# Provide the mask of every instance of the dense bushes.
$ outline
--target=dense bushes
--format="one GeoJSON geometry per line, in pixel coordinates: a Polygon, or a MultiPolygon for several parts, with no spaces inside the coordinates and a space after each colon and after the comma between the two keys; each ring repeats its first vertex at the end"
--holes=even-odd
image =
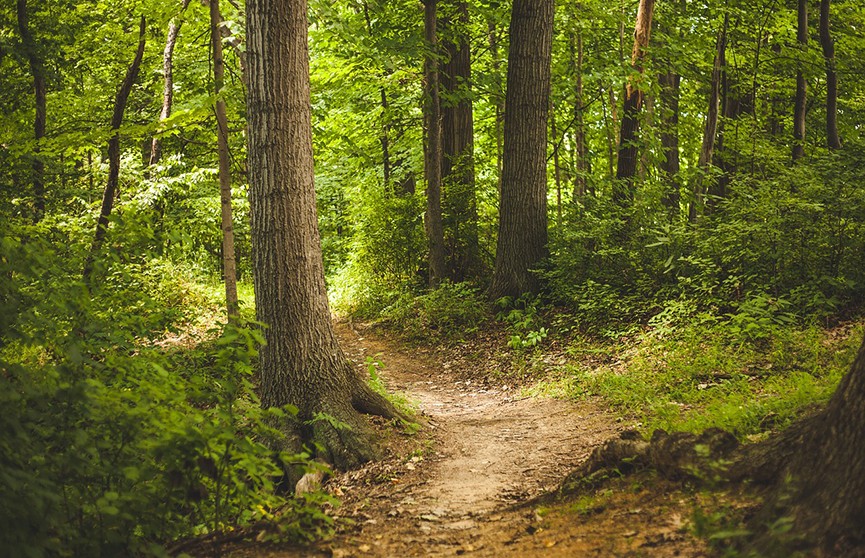
{"type": "Polygon", "coordinates": [[[230,327],[194,349],[170,349],[164,333],[212,302],[166,261],[113,263],[95,278],[91,296],[79,280],[81,257],[58,257],[69,248],[50,242],[50,232],[30,228],[11,230],[0,239],[0,407],[0,545],[9,556],[111,556],[162,553],[162,545],[178,539],[267,518],[285,505],[281,523],[292,537],[314,536],[317,529],[326,528],[326,518],[301,501],[287,501],[276,492],[275,481],[281,474],[280,461],[305,462],[308,455],[274,455],[267,441],[280,434],[269,426],[281,416],[291,418],[291,409],[262,409],[252,386],[253,361],[262,338],[256,326],[230,327]]]}

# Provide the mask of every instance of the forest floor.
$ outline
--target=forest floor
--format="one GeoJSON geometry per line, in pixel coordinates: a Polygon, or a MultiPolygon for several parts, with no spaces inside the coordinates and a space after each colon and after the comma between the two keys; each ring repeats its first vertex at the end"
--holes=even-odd
{"type": "Polygon", "coordinates": [[[379,425],[386,436],[386,458],[361,469],[332,477],[324,487],[343,502],[333,513],[340,526],[334,538],[303,549],[249,542],[218,550],[221,556],[272,558],[294,556],[327,557],[501,556],[704,556],[709,552],[704,542],[692,535],[691,519],[697,509],[717,506],[717,497],[690,491],[646,473],[613,481],[599,491],[540,506],[534,498],[556,490],[565,475],[590,454],[592,450],[623,428],[615,416],[593,400],[573,401],[523,396],[519,387],[496,382],[481,366],[471,369],[445,352],[408,346],[365,328],[340,323],[337,328],[343,347],[364,375],[374,360],[389,391],[399,393],[419,407],[420,432],[394,433],[393,428],[379,425]]]}

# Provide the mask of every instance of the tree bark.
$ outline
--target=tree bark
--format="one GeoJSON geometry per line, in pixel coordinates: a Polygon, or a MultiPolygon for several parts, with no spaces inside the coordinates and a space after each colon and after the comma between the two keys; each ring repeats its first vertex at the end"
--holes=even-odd
{"type": "Polygon", "coordinates": [[[228,139],[228,126],[225,101],[221,94],[224,84],[224,65],[222,43],[222,35],[219,30],[222,20],[219,8],[219,0],[209,0],[210,31],[213,54],[214,93],[216,100],[214,106],[217,123],[217,131],[221,209],[221,217],[223,269],[227,313],[229,320],[236,320],[239,316],[239,310],[233,222],[232,216],[230,162],[228,139]]]}
{"type": "Polygon", "coordinates": [[[437,27],[437,0],[424,0],[424,27],[428,53],[424,60],[425,86],[425,114],[427,137],[427,146],[425,166],[427,183],[426,231],[428,243],[428,274],[430,287],[437,287],[446,274],[443,225],[442,220],[441,197],[442,145],[441,136],[441,117],[439,91],[439,75],[437,27]]]}
{"type": "Polygon", "coordinates": [[[467,3],[463,1],[449,2],[448,16],[442,18],[444,63],[441,67],[440,77],[443,97],[441,105],[442,125],[442,170],[441,175],[444,195],[445,239],[450,279],[457,282],[480,275],[480,269],[477,222],[478,218],[475,187],[473,105],[471,97],[471,63],[468,36],[469,15],[467,3]]]}
{"type": "Polygon", "coordinates": [[[41,220],[45,210],[44,163],[40,156],[40,142],[45,135],[47,114],[47,90],[44,64],[39,54],[35,40],[29,28],[29,17],[26,0],[17,0],[17,19],[23,47],[28,61],[33,79],[35,102],[34,133],[35,145],[33,152],[32,169],[33,173],[32,180],[34,199],[34,221],[37,222],[41,220]]]}
{"type": "MultiPolygon", "coordinates": [[[[170,117],[173,105],[173,55],[178,35],[183,22],[179,17],[172,19],[169,23],[165,47],[163,53],[163,101],[160,116],[160,123],[170,117]]],[[[161,159],[161,140],[158,136],[154,136],[151,142],[151,152],[149,160],[149,166],[155,165],[161,159]]],[[[191,0],[182,0],[181,11],[181,15],[185,12],[191,0]]]]}
{"type": "Polygon", "coordinates": [[[807,86],[804,74],[804,62],[803,58],[807,50],[808,34],[807,0],[798,0],[798,10],[797,41],[799,45],[796,80],[797,85],[794,106],[794,111],[792,161],[795,162],[804,157],[804,146],[806,131],[807,91],[807,86]]]}
{"type": "Polygon", "coordinates": [[[111,123],[111,128],[113,132],[108,144],[109,171],[93,242],[84,266],[83,277],[84,282],[89,285],[96,254],[101,247],[107,232],[108,222],[111,213],[119,179],[120,161],[120,135],[119,130],[122,123],[126,105],[133,86],[138,76],[146,42],[146,23],[145,16],[141,15],[139,30],[139,40],[135,56],[116,95],[111,123]]]}
{"type": "Polygon", "coordinates": [[[371,390],[356,374],[341,349],[334,334],[327,297],[317,217],[314,183],[306,0],[249,0],[247,7],[247,49],[248,77],[247,100],[249,138],[251,230],[257,319],[266,324],[265,343],[260,352],[261,400],[266,407],[297,406],[299,423],[285,425],[292,442],[316,442],[320,456],[339,468],[353,467],[378,455],[371,429],[359,413],[372,413],[391,418],[399,414],[388,401],[371,390]]]}
{"type": "Polygon", "coordinates": [[[660,139],[664,157],[661,163],[661,171],[666,183],[663,202],[671,222],[675,219],[679,212],[681,187],[679,174],[680,170],[679,143],[679,116],[680,84],[681,78],[674,70],[670,69],[658,77],[661,89],[661,114],[662,126],[660,139]]]}
{"type": "Polygon", "coordinates": [[[821,44],[824,56],[826,68],[827,95],[826,102],[826,115],[827,145],[829,149],[841,149],[841,143],[838,131],[837,118],[838,79],[835,64],[835,54],[834,43],[830,33],[830,0],[820,0],[820,17],[819,28],[821,44]]]}
{"type": "MultiPolygon", "coordinates": [[[[638,162],[638,148],[637,141],[639,113],[643,102],[643,94],[639,85],[629,80],[626,86],[623,113],[619,141],[616,180],[613,187],[613,201],[621,207],[629,207],[633,204],[634,192],[634,178],[636,174],[638,162]]],[[[643,74],[643,62],[650,39],[654,0],[640,0],[634,35],[634,44],[632,54],[632,67],[637,73],[643,74]]]]}
{"type": "Polygon", "coordinates": [[[714,149],[718,131],[722,76],[726,66],[726,41],[729,19],[729,15],[725,14],[722,26],[717,39],[712,72],[708,108],[698,163],[698,169],[700,173],[695,183],[694,198],[689,205],[689,222],[695,222],[699,213],[702,208],[707,190],[707,174],[710,170],[713,161],[714,149]]]}
{"type": "Polygon", "coordinates": [[[551,54],[554,8],[554,0],[514,0],[509,33],[511,38],[507,82],[502,185],[496,259],[495,268],[488,294],[494,300],[506,296],[516,297],[526,292],[537,292],[540,283],[529,270],[547,255],[547,191],[546,168],[547,124],[550,90],[551,54]]]}

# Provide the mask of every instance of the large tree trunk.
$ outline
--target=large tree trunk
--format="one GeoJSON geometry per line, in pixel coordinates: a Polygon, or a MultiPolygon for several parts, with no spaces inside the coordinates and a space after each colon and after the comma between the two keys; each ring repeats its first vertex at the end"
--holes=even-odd
{"type": "Polygon", "coordinates": [[[126,105],[133,86],[138,76],[146,42],[146,23],[145,16],[141,16],[139,30],[139,41],[135,56],[128,69],[116,96],[111,123],[112,134],[108,144],[109,171],[93,242],[86,260],[83,273],[84,284],[89,284],[95,258],[105,238],[119,180],[120,160],[120,135],[119,130],[122,123],[126,105]]]}
{"type": "Polygon", "coordinates": [[[510,26],[511,41],[508,66],[504,139],[504,153],[498,236],[495,268],[488,294],[493,300],[506,296],[516,297],[526,292],[537,292],[540,283],[529,270],[547,255],[547,190],[546,169],[547,123],[550,89],[551,51],[555,0],[514,0],[510,26]]]}
{"type": "Polygon", "coordinates": [[[41,220],[45,210],[44,164],[40,156],[40,142],[45,135],[47,111],[47,91],[44,65],[37,48],[36,43],[30,30],[26,0],[17,0],[17,19],[23,47],[28,60],[34,84],[35,106],[34,132],[35,146],[33,150],[32,170],[33,174],[32,179],[34,199],[34,221],[37,222],[41,220]]]}
{"type": "Polygon", "coordinates": [[[707,175],[711,169],[718,130],[722,78],[726,65],[726,40],[729,21],[729,15],[725,14],[722,26],[717,39],[712,72],[708,108],[701,147],[698,162],[698,169],[701,174],[697,176],[694,192],[694,198],[689,205],[689,222],[695,222],[702,206],[708,189],[707,184],[708,179],[707,175]]]}
{"type": "Polygon", "coordinates": [[[425,166],[427,185],[427,202],[425,224],[428,243],[428,264],[429,286],[436,287],[446,275],[445,262],[444,239],[441,204],[441,184],[442,154],[440,100],[439,94],[438,42],[437,37],[437,0],[424,0],[424,23],[425,37],[429,51],[424,61],[425,84],[425,120],[427,135],[427,142],[425,166]]]}
{"type": "Polygon", "coordinates": [[[794,104],[793,139],[792,158],[794,162],[804,157],[804,146],[806,130],[807,88],[804,72],[804,57],[807,51],[808,31],[807,0],[798,0],[797,42],[799,43],[799,52],[797,57],[796,92],[794,104]]]}
{"type": "Polygon", "coordinates": [[[235,251],[231,198],[231,184],[228,136],[228,126],[225,99],[221,96],[224,83],[224,65],[222,43],[222,35],[219,30],[222,20],[219,8],[219,0],[209,0],[210,30],[213,54],[214,92],[216,99],[214,107],[217,123],[220,195],[221,201],[221,219],[224,286],[225,286],[227,314],[230,320],[238,319],[239,313],[235,251]]]}
{"type": "Polygon", "coordinates": [[[827,146],[831,149],[841,149],[841,144],[837,123],[837,113],[838,81],[835,63],[835,53],[834,44],[830,32],[830,0],[821,0],[820,7],[820,19],[819,26],[820,38],[826,66],[826,112],[827,146]]]}
{"type": "Polygon", "coordinates": [[[257,319],[266,324],[265,343],[260,352],[260,384],[262,404],[268,407],[297,406],[299,422],[289,428],[294,435],[289,440],[318,443],[321,456],[340,468],[351,467],[377,456],[373,434],[360,413],[372,413],[388,417],[398,414],[389,402],[374,392],[358,377],[344,355],[334,335],[325,284],[314,187],[306,0],[250,0],[247,4],[247,34],[248,78],[247,101],[249,138],[251,230],[257,319]],[[337,427],[333,418],[350,428],[337,427]]]}
{"type": "Polygon", "coordinates": [[[467,3],[463,1],[449,1],[446,14],[442,19],[444,62],[441,68],[442,101],[441,105],[442,125],[442,170],[441,174],[444,194],[445,232],[450,279],[458,282],[480,274],[474,160],[473,153],[473,106],[471,96],[471,63],[468,36],[469,15],[467,3]]]}
{"type": "MultiPolygon", "coordinates": [[[[630,79],[626,86],[620,136],[619,141],[616,180],[613,189],[613,201],[621,207],[630,207],[634,197],[634,178],[636,174],[638,162],[638,149],[637,140],[639,116],[643,101],[643,92],[630,79]]],[[[632,67],[639,73],[643,73],[643,63],[650,40],[654,0],[640,0],[635,29],[632,56],[632,67]]]]}
{"type": "MultiPolygon", "coordinates": [[[[160,116],[160,121],[164,121],[170,117],[173,105],[173,55],[178,35],[183,22],[179,17],[170,19],[165,46],[163,53],[163,101],[160,116]]],[[[154,136],[151,142],[151,151],[149,161],[149,165],[154,165],[161,159],[161,140],[158,136],[154,136]]],[[[186,10],[191,0],[183,0],[181,7],[181,14],[186,10]]]]}

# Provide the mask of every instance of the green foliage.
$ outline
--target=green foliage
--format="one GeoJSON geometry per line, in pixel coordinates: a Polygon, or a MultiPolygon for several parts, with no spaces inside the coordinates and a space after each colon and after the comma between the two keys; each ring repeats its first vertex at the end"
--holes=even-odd
{"type": "Polygon", "coordinates": [[[381,311],[381,318],[384,324],[398,330],[409,339],[432,339],[447,341],[463,339],[475,332],[488,316],[487,308],[477,288],[465,283],[453,283],[445,281],[438,287],[424,294],[403,293],[391,304],[381,311]]]}
{"type": "Polygon", "coordinates": [[[495,318],[508,324],[510,335],[508,342],[509,347],[516,350],[531,348],[538,346],[547,337],[549,332],[547,328],[539,325],[541,323],[539,312],[540,301],[536,297],[529,295],[523,295],[515,300],[511,297],[503,297],[496,301],[496,306],[501,309],[495,318]]]}
{"type": "MultiPolygon", "coordinates": [[[[376,358],[368,357],[365,362],[369,376],[368,383],[373,390],[389,400],[401,414],[407,417],[413,417],[417,412],[417,403],[407,398],[404,394],[388,391],[378,371],[384,366],[382,362],[376,358]]],[[[403,421],[403,425],[409,433],[417,432],[420,428],[419,424],[403,421]]]]}
{"type": "Polygon", "coordinates": [[[329,529],[316,503],[287,501],[276,491],[282,463],[308,463],[309,455],[275,455],[266,441],[282,436],[269,425],[281,420],[290,420],[296,409],[262,409],[251,380],[261,335],[256,324],[241,324],[208,334],[213,340],[195,349],[164,350],[168,343],[164,333],[190,317],[184,304],[214,304],[165,262],[113,262],[89,295],[76,279],[82,262],[74,253],[59,258],[63,245],[50,242],[51,233],[40,226],[14,229],[0,237],[0,292],[0,403],[5,411],[0,418],[0,521],[4,522],[0,544],[10,556],[88,556],[162,554],[160,547],[176,539],[216,531],[262,519],[286,517],[286,537],[314,537],[329,529]]]}

